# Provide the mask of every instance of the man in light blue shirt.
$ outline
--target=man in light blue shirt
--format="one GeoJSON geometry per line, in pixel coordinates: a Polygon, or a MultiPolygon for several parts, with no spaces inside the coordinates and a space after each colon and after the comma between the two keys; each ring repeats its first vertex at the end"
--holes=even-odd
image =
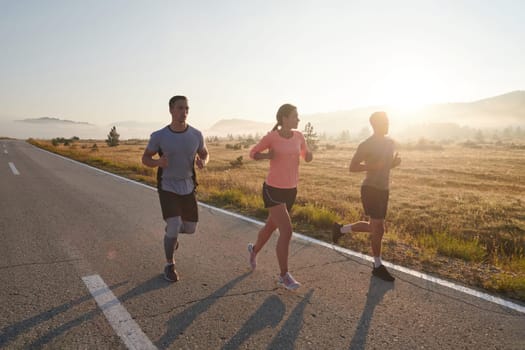
{"type": "Polygon", "coordinates": [[[198,210],[195,192],[197,184],[195,170],[195,164],[201,170],[210,158],[201,132],[186,123],[186,119],[189,111],[188,100],[185,96],[176,95],[169,100],[169,109],[172,119],[169,125],[152,133],[150,139],[142,157],[142,163],[149,167],[158,167],[157,176],[157,185],[163,218],[166,222],[166,230],[164,238],[164,244],[166,259],[166,265],[164,271],[164,278],[169,281],[175,282],[180,278],[175,268],[174,251],[179,247],[178,238],[178,233],[194,233],[198,220],[198,210]],[[156,154],[160,155],[158,159],[153,158],[156,154]]]}

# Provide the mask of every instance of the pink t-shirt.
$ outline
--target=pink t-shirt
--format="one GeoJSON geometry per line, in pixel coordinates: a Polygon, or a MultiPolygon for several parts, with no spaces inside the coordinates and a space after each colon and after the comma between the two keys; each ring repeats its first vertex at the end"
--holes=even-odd
{"type": "Polygon", "coordinates": [[[278,188],[293,188],[297,187],[299,175],[299,157],[305,158],[307,149],[305,139],[302,133],[294,130],[291,138],[287,139],[279,135],[278,131],[274,131],[270,132],[260,140],[258,144],[253,147],[250,152],[250,158],[254,159],[255,153],[264,151],[268,149],[273,150],[273,157],[270,161],[270,167],[266,182],[270,186],[278,188]]]}

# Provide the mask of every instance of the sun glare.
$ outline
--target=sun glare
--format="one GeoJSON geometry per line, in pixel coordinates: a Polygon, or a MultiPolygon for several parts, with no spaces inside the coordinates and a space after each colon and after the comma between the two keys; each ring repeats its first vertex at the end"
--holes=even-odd
{"type": "Polygon", "coordinates": [[[413,112],[429,104],[439,101],[439,91],[441,87],[435,73],[429,68],[424,69],[420,66],[404,64],[405,65],[397,65],[386,74],[379,84],[377,90],[380,95],[376,96],[385,104],[401,112],[413,112]]]}

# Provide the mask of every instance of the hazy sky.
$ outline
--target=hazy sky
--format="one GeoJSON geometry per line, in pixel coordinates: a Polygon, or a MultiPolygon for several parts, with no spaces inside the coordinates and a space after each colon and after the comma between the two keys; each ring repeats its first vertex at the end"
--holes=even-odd
{"type": "Polygon", "coordinates": [[[190,100],[190,123],[203,128],[222,118],[244,118],[272,122],[279,105],[286,102],[296,104],[302,114],[333,111],[379,104],[414,105],[425,103],[470,101],[525,88],[525,4],[521,1],[403,0],[389,1],[285,1],[230,1],[34,0],[0,0],[0,121],[47,116],[94,123],[105,123],[125,120],[148,121],[170,121],[166,102],[174,94],[186,94],[190,100]]]}

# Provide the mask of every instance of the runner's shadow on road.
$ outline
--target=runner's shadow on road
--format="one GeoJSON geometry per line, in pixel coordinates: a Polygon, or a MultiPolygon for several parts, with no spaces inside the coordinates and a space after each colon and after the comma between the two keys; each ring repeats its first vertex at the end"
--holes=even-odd
{"type": "Polygon", "coordinates": [[[274,338],[267,348],[269,350],[279,349],[280,350],[291,350],[295,348],[294,346],[295,342],[298,337],[303,325],[304,311],[310,300],[313,294],[314,290],[310,288],[310,291],[305,295],[303,299],[294,309],[279,332],[274,338]]]}
{"type": "Polygon", "coordinates": [[[131,299],[137,296],[165,288],[170,287],[172,283],[158,277],[157,275],[153,277],[118,297],[118,299],[122,302],[126,300],[131,299]]]}
{"type": "MultiPolygon", "coordinates": [[[[123,302],[143,294],[151,292],[163,288],[170,286],[162,280],[157,277],[159,276],[155,276],[133,288],[127,292],[119,296],[117,296],[118,300],[114,300],[101,306],[97,305],[95,309],[57,327],[44,334],[35,340],[31,346],[31,348],[39,348],[50,342],[59,335],[63,334],[87,321],[88,321],[105,309],[115,305],[118,301],[123,302]]],[[[128,282],[123,282],[109,287],[110,291],[128,282]]],[[[93,296],[89,295],[79,299],[83,301],[93,300],[93,296]]]]}
{"type": "MultiPolygon", "coordinates": [[[[0,348],[2,348],[8,343],[20,335],[45,322],[50,320],[56,316],[68,311],[72,308],[85,302],[92,299],[92,297],[89,293],[88,295],[78,298],[47,310],[39,314],[0,329],[0,348]]],[[[126,281],[110,286],[110,288],[117,288],[127,283],[126,281]]]]}
{"type": "Polygon", "coordinates": [[[236,349],[253,334],[267,327],[275,328],[279,324],[283,317],[285,312],[285,306],[278,296],[272,295],[266,299],[256,312],[251,316],[237,333],[223,346],[222,350],[229,350],[236,349]]]}
{"type": "Polygon", "coordinates": [[[382,300],[385,294],[390,290],[394,289],[394,283],[383,281],[376,277],[372,276],[370,280],[369,288],[365,305],[349,348],[351,350],[357,350],[364,349],[365,347],[371,321],[372,320],[375,308],[382,300]]]}
{"type": "MultiPolygon", "coordinates": [[[[269,326],[275,328],[281,321],[285,313],[285,306],[278,296],[272,295],[266,299],[262,305],[258,309],[243,326],[224,346],[221,350],[231,350],[238,349],[246,340],[259,331],[269,326]]],[[[281,350],[294,349],[294,345],[302,327],[304,311],[313,294],[313,289],[311,289],[302,300],[292,311],[279,332],[266,349],[273,350],[277,349],[281,350]]]]}
{"type": "Polygon", "coordinates": [[[190,326],[197,317],[207,311],[218,299],[222,297],[237,284],[251,274],[251,271],[239,276],[229,282],[207,297],[196,302],[190,307],[186,309],[169,320],[168,319],[166,332],[158,341],[154,342],[159,349],[164,349],[169,348],[172,343],[190,326]]]}

